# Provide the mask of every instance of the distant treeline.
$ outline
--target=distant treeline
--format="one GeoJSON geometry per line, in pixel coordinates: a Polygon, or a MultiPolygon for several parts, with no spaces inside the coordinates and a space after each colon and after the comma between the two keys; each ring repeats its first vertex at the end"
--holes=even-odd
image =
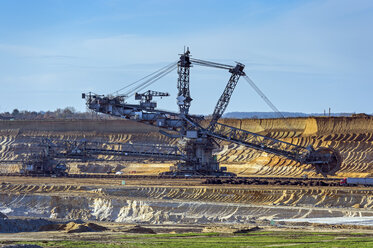
{"type": "MultiPolygon", "coordinates": [[[[37,120],[70,119],[114,119],[115,117],[103,114],[100,114],[90,110],[85,112],[80,112],[76,111],[74,107],[67,107],[63,109],[58,109],[54,111],[38,111],[40,112],[14,109],[11,113],[9,112],[0,113],[0,120],[37,120]]],[[[279,113],[273,112],[231,112],[224,114],[223,118],[248,119],[258,119],[275,118],[279,118],[286,117],[284,118],[299,117],[322,116],[329,116],[329,113],[323,114],[315,113],[309,114],[298,112],[283,112],[279,113]]],[[[359,116],[361,117],[370,115],[360,113],[362,114],[350,113],[330,113],[330,116],[334,117],[349,116],[359,116]]],[[[207,115],[206,118],[210,118],[207,115]]]]}
{"type": "Polygon", "coordinates": [[[300,112],[283,112],[279,113],[273,112],[230,112],[223,115],[223,118],[247,119],[260,119],[275,118],[279,118],[286,117],[284,118],[305,117],[309,117],[314,116],[312,117],[325,116],[337,117],[362,116],[369,116],[368,114],[360,113],[359,114],[353,113],[324,113],[322,114],[318,113],[314,113],[308,114],[300,112]]]}
{"type": "Polygon", "coordinates": [[[44,120],[63,119],[109,119],[114,118],[107,115],[99,114],[93,111],[77,112],[74,107],[67,107],[63,109],[58,108],[54,111],[38,111],[40,112],[15,109],[11,112],[6,112],[0,113],[0,119],[5,120],[41,120],[46,119],[44,120]]]}

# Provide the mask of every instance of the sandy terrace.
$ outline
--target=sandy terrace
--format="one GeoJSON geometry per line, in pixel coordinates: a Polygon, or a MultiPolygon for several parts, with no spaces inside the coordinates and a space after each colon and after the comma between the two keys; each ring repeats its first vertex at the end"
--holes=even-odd
{"type": "Polygon", "coordinates": [[[297,187],[233,185],[201,185],[199,180],[159,180],[149,183],[144,180],[127,180],[127,185],[121,185],[121,180],[93,179],[41,178],[1,178],[3,182],[0,186],[0,210],[9,216],[24,216],[57,219],[78,219],[88,221],[107,221],[131,224],[139,223],[146,224],[235,224],[254,223],[265,220],[269,221],[273,220],[336,217],[372,217],[373,195],[373,189],[361,188],[297,187]]]}

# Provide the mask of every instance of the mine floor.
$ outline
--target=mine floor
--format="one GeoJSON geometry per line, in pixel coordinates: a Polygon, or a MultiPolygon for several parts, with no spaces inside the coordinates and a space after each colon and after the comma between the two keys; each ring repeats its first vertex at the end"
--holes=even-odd
{"type": "Polygon", "coordinates": [[[111,242],[119,246],[139,243],[143,234],[148,240],[155,238],[155,242],[164,235],[172,235],[166,239],[181,238],[172,236],[180,234],[193,239],[202,234],[201,238],[215,240],[220,244],[222,237],[238,238],[235,233],[256,232],[276,232],[281,231],[294,232],[290,237],[299,235],[304,236],[304,232],[336,232],[338,237],[346,232],[363,233],[373,236],[373,189],[362,187],[319,187],[271,185],[203,185],[203,179],[161,179],[157,180],[135,179],[59,178],[0,177],[0,211],[9,218],[0,219],[0,244],[13,244],[17,242],[33,241],[38,244],[53,245],[60,247],[68,247],[81,244],[76,242],[88,242],[85,247],[90,247],[91,242],[99,242],[104,245],[111,242]],[[104,230],[85,230],[92,223],[107,229],[104,230]],[[145,236],[153,233],[160,236],[145,236]],[[74,242],[62,244],[57,242],[74,242]],[[64,228],[56,227],[64,224],[64,228]]]}

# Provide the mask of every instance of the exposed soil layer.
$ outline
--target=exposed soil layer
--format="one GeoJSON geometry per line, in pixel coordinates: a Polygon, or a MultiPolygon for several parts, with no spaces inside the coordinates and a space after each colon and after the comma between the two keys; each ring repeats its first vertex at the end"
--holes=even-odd
{"type": "Polygon", "coordinates": [[[38,231],[64,231],[68,233],[75,233],[88,232],[105,231],[109,229],[107,228],[94,223],[85,223],[67,222],[69,223],[61,224],[50,224],[41,226],[38,231]]]}
{"type": "Polygon", "coordinates": [[[26,216],[66,220],[80,219],[86,221],[106,221],[123,223],[164,224],[255,224],[259,221],[267,220],[320,218],[329,217],[360,217],[373,218],[372,204],[373,206],[372,190],[360,188],[330,188],[320,189],[316,187],[296,187],[250,186],[244,185],[227,187],[222,185],[216,186],[189,185],[165,186],[163,181],[159,180],[157,185],[146,186],[140,181],[128,186],[102,184],[98,181],[106,181],[96,179],[96,186],[84,183],[77,184],[79,179],[65,179],[64,184],[59,182],[44,184],[40,178],[38,184],[32,179],[24,178],[22,184],[16,183],[17,179],[8,178],[10,182],[1,184],[0,192],[0,211],[9,216],[26,216]]]}
{"type": "MultiPolygon", "coordinates": [[[[226,124],[299,145],[304,146],[312,145],[316,148],[321,147],[330,147],[339,151],[342,159],[342,166],[335,176],[344,177],[348,176],[355,177],[369,177],[373,172],[373,151],[372,147],[373,135],[373,118],[367,117],[314,117],[312,118],[263,119],[221,119],[222,123],[226,124]]],[[[169,138],[159,133],[157,128],[151,127],[143,124],[125,120],[79,120],[75,121],[0,121],[0,160],[13,160],[20,159],[24,153],[37,145],[35,137],[45,137],[58,139],[77,140],[84,138],[95,141],[110,142],[126,142],[154,144],[158,143],[167,144],[177,144],[177,140],[169,138]]],[[[316,176],[315,172],[311,165],[301,165],[296,162],[266,153],[257,151],[240,146],[223,142],[220,149],[215,151],[222,166],[227,166],[228,170],[242,176],[258,175],[275,176],[300,176],[306,174],[310,176],[316,176]]],[[[113,170],[139,174],[156,174],[167,170],[173,162],[169,161],[144,160],[137,158],[130,158],[125,161],[114,161],[114,156],[101,156],[108,162],[82,163],[70,163],[70,172],[74,173],[85,172],[105,172],[113,170]]],[[[17,172],[20,166],[16,164],[9,164],[0,166],[0,172],[17,172]]]]}

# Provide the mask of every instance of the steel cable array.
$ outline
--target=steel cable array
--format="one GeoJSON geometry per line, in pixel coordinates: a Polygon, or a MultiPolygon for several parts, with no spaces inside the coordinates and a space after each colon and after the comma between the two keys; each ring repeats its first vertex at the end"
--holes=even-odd
{"type": "Polygon", "coordinates": [[[122,91],[129,88],[129,87],[134,86],[134,87],[125,92],[123,95],[127,97],[133,96],[137,91],[140,91],[149,86],[160,79],[167,75],[174,70],[177,66],[177,62],[174,62],[146,76],[139,79],[132,83],[131,83],[112,93],[114,96],[114,94],[118,95],[120,91],[122,91]]]}

